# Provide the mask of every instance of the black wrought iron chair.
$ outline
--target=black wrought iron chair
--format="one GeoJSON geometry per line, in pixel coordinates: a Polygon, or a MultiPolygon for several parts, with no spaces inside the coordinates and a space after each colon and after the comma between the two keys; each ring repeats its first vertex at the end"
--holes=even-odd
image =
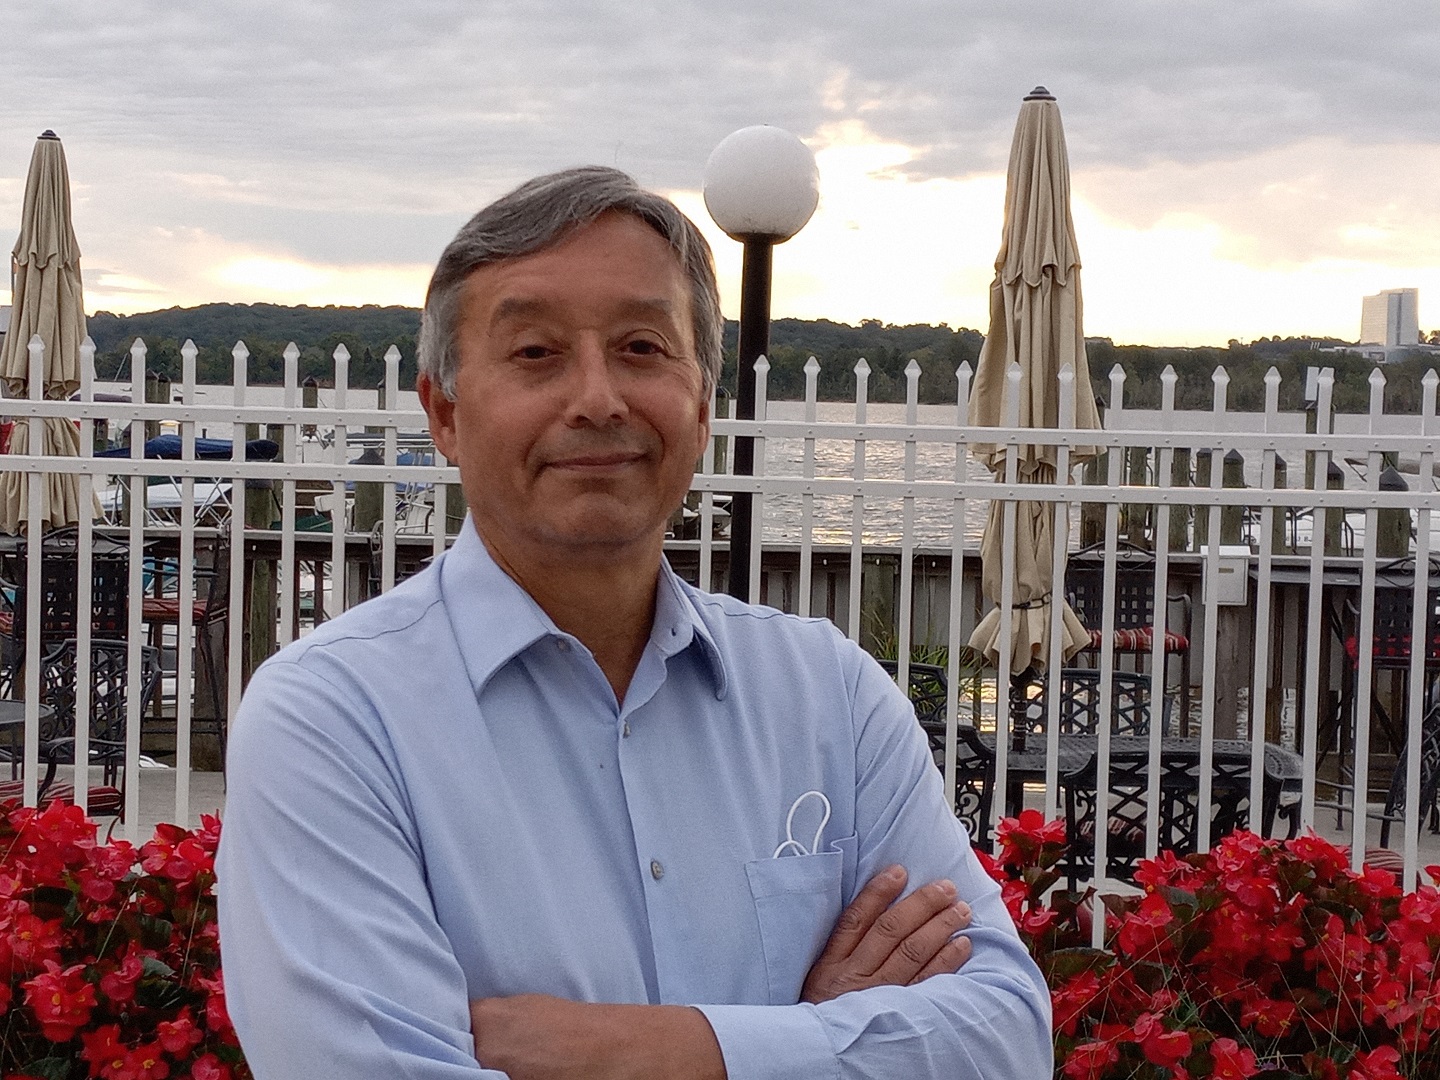
{"type": "MultiPolygon", "coordinates": [[[[228,642],[230,595],[230,539],[222,532],[206,550],[197,551],[194,572],[195,594],[192,606],[192,619],[198,668],[205,674],[209,689],[208,711],[192,715],[191,732],[214,735],[217,739],[221,770],[224,770],[227,735],[225,689],[221,684],[221,667],[216,656],[224,654],[228,642]]],[[[176,586],[162,590],[162,595],[146,596],[142,603],[142,618],[150,629],[150,644],[159,648],[164,627],[174,625],[178,629],[182,607],[176,586]]],[[[146,731],[174,734],[176,722],[172,716],[147,721],[146,731]]],[[[178,570],[172,559],[167,571],[172,582],[178,570]]],[[[188,688],[180,687],[176,693],[188,692],[188,688]]],[[[188,647],[189,643],[177,643],[177,647],[188,647]]]]}
{"type": "MultiPolygon", "coordinates": [[[[1190,669],[1191,602],[1188,593],[1170,592],[1166,598],[1164,617],[1157,619],[1155,591],[1155,559],[1153,553],[1122,541],[1117,551],[1115,582],[1113,651],[1119,656],[1127,655],[1138,659],[1151,653],[1157,624],[1163,630],[1163,655],[1178,658],[1180,672],[1179,709],[1182,731],[1188,714],[1190,694],[1190,669]],[[1177,629],[1170,628],[1169,609],[1173,604],[1181,613],[1177,629]]],[[[1102,630],[1104,610],[1104,560],[1102,547],[1092,546],[1075,553],[1068,563],[1066,579],[1067,600],[1091,636],[1089,651],[1098,652],[1104,643],[1102,630]]]]}
{"type": "MultiPolygon", "coordinates": [[[[1144,857],[1147,820],[1152,810],[1148,802],[1151,763],[1148,749],[1117,749],[1111,752],[1109,781],[1105,788],[1107,831],[1106,877],[1132,882],[1137,863],[1144,857]]],[[[1160,755],[1160,796],[1154,812],[1158,814],[1158,848],[1182,855],[1197,851],[1199,834],[1200,750],[1167,748],[1160,755]]],[[[1079,770],[1062,778],[1069,845],[1065,868],[1072,889],[1093,873],[1099,802],[1098,758],[1096,754],[1079,770]]],[[[1216,839],[1249,824],[1250,754],[1217,752],[1213,755],[1210,836],[1216,839]]]]}
{"type": "MultiPolygon", "coordinates": [[[[1090,668],[1066,668],[1061,670],[1060,734],[1097,734],[1100,729],[1101,703],[1099,670],[1090,668]]],[[[1151,721],[1151,680],[1149,676],[1117,671],[1112,673],[1111,700],[1111,732],[1117,735],[1145,735],[1149,733],[1151,721]]],[[[1033,734],[1044,734],[1048,720],[1050,676],[1041,674],[1012,695],[1012,706],[1022,709],[1027,730],[1033,734]]],[[[1161,732],[1168,734],[1170,721],[1170,697],[1162,694],[1161,715],[1161,732]]]]}
{"type": "MultiPolygon", "coordinates": [[[[60,642],[76,636],[79,625],[77,614],[79,591],[79,551],[78,530],[71,528],[51,531],[42,540],[40,594],[33,605],[29,596],[26,548],[24,544],[9,565],[16,581],[6,584],[14,599],[8,606],[0,605],[0,638],[5,673],[14,676],[24,664],[29,614],[32,608],[38,611],[42,655],[60,642]]],[[[128,549],[114,542],[98,540],[91,545],[91,633],[97,637],[120,637],[126,633],[128,614],[128,549]]]]}
{"type": "MultiPolygon", "coordinates": [[[[1440,687],[1432,687],[1427,710],[1422,721],[1420,751],[1420,776],[1418,805],[1422,816],[1428,818],[1428,827],[1432,833],[1440,833],[1440,808],[1437,804],[1437,793],[1440,789],[1440,687]]],[[[1370,817],[1380,821],[1380,847],[1389,847],[1391,826],[1404,821],[1406,804],[1409,749],[1408,738],[1402,745],[1388,791],[1383,811],[1370,813],[1370,817]]]]}
{"type": "MultiPolygon", "coordinates": [[[[129,645],[121,640],[92,640],[90,650],[89,763],[103,767],[102,783],[87,789],[87,811],[92,816],[123,816],[124,800],[123,774],[129,699],[129,645]]],[[[46,763],[46,772],[38,784],[38,801],[41,806],[53,801],[75,801],[74,784],[58,779],[59,766],[73,763],[79,671],[77,642],[73,639],[58,644],[43,658],[41,674],[41,701],[53,711],[42,718],[38,758],[46,763]]],[[[160,669],[158,649],[139,645],[141,655],[140,710],[142,714],[158,684],[160,669]]],[[[23,791],[23,778],[0,782],[0,799],[19,797],[23,791]]]]}
{"type": "MultiPolygon", "coordinates": [[[[384,552],[383,537],[384,521],[375,523],[370,533],[367,584],[367,598],[380,595],[383,590],[384,552]]],[[[425,568],[433,557],[428,551],[422,554],[415,549],[395,544],[393,552],[395,568],[394,580],[397,585],[425,568]]]]}
{"type": "MultiPolygon", "coordinates": [[[[1390,674],[1395,691],[1388,704],[1376,681],[1372,681],[1371,715],[1398,760],[1384,812],[1368,815],[1382,821],[1382,846],[1388,846],[1388,829],[1394,819],[1390,802],[1397,798],[1403,809],[1403,765],[1407,743],[1405,716],[1395,702],[1408,702],[1413,636],[1415,558],[1407,557],[1378,567],[1376,585],[1370,601],[1373,618],[1371,663],[1373,675],[1390,674]]],[[[1320,763],[1338,746],[1338,778],[1320,781],[1335,792],[1333,799],[1317,801],[1316,805],[1337,810],[1337,826],[1354,804],[1354,774],[1350,765],[1357,707],[1358,668],[1361,651],[1357,633],[1350,633],[1344,640],[1346,659],[1336,727],[1327,732],[1317,751],[1320,763]]],[[[1426,591],[1421,663],[1427,712],[1423,723],[1429,724],[1433,703],[1440,691],[1440,583],[1426,591]]],[[[1438,820],[1435,786],[1432,782],[1421,811],[1429,810],[1433,821],[1438,820]]],[[[1354,602],[1346,602],[1351,627],[1358,627],[1360,612],[1354,602]]],[[[1432,559],[1428,580],[1440,582],[1440,565],[1432,559]]],[[[1427,789],[1422,782],[1422,797],[1427,789]]]]}
{"type": "MultiPolygon", "coordinates": [[[[955,814],[966,827],[974,845],[988,845],[995,768],[993,750],[984,745],[974,727],[968,724],[956,724],[956,765],[955,814]]],[[[945,669],[936,665],[910,664],[908,694],[915,711],[917,720],[925,733],[937,768],[944,770],[947,739],[945,713],[948,685],[945,669]]],[[[880,664],[892,678],[898,677],[898,664],[891,660],[879,660],[880,664]]]]}

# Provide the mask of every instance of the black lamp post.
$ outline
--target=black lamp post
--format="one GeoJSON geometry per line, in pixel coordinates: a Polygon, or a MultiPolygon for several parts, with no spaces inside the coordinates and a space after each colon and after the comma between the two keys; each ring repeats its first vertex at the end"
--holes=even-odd
{"type": "MultiPolygon", "coordinates": [[[[718,145],[705,165],[704,196],[708,211],[721,229],[744,245],[738,353],[737,419],[755,420],[755,362],[769,351],[772,247],[794,236],[808,222],[818,203],[818,172],[813,153],[795,136],[774,126],[760,125],[735,131],[718,145]]],[[[735,492],[731,502],[728,594],[744,600],[749,600],[753,500],[750,492],[735,492]]],[[[754,442],[749,436],[734,439],[733,470],[736,475],[754,475],[754,442]]]]}

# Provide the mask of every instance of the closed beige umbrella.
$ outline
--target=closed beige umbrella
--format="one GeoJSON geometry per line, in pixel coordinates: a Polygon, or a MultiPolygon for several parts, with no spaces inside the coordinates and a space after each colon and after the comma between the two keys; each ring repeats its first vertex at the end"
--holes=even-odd
{"type": "MultiPolygon", "coordinates": [[[[1058,105],[1044,87],[1038,87],[1023,101],[1009,160],[1002,240],[990,293],[990,327],[980,354],[970,405],[971,425],[1005,427],[1007,370],[1020,366],[1019,426],[1039,428],[1060,428],[1059,373],[1068,364],[1075,373],[1076,428],[1098,430],[1101,426],[1090,385],[1083,335],[1080,264],[1070,208],[1068,159],[1058,105]]],[[[1043,669],[1048,659],[1052,600],[1062,603],[1062,654],[1066,659],[1089,643],[1090,636],[1052,582],[1053,503],[1023,502],[1016,505],[1013,568],[1011,673],[1016,676],[1029,668],[1043,669]]],[[[998,667],[1000,652],[1004,504],[993,503],[982,543],[983,591],[996,606],[978,625],[969,643],[998,667]]],[[[1016,468],[1019,482],[1047,484],[1056,481],[1056,447],[1022,443],[1016,468]]],[[[976,451],[999,480],[1004,480],[1009,449],[1004,445],[977,445],[976,451]]],[[[1072,465],[1096,454],[1096,446],[1072,447],[1072,465]]]]}
{"type": "MultiPolygon", "coordinates": [[[[0,346],[0,380],[8,397],[26,397],[29,379],[29,344],[36,335],[44,345],[43,397],[54,400],[68,399],[80,385],[80,347],[86,336],[78,246],[72,225],[68,172],[61,141],[48,130],[37,139],[27,178],[20,234],[12,253],[12,307],[10,327],[0,346]]],[[[34,446],[29,422],[22,418],[13,425],[9,453],[36,453],[57,456],[79,456],[79,434],[72,422],[59,418],[44,421],[39,446],[34,446]]],[[[42,503],[42,523],[51,528],[73,524],[79,520],[78,476],[55,473],[46,475],[42,503]]],[[[28,479],[26,473],[0,471],[0,528],[13,534],[24,530],[28,504],[28,479]]]]}

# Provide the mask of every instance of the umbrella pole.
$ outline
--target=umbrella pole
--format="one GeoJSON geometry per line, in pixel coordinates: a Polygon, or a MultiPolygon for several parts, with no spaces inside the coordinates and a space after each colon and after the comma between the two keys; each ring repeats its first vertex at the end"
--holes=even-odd
{"type": "Polygon", "coordinates": [[[1028,729],[1028,720],[1029,686],[1042,680],[1041,672],[1032,664],[1026,667],[1022,672],[1012,675],[1010,689],[1010,714],[1012,730],[1012,749],[1017,752],[1025,752],[1028,729]]]}

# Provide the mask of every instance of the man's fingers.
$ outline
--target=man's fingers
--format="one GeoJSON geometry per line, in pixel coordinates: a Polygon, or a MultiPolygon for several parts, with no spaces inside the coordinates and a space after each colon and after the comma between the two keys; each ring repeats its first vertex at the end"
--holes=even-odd
{"type": "MultiPolygon", "coordinates": [[[[894,904],[876,918],[869,931],[855,947],[852,956],[858,968],[865,972],[877,972],[899,947],[937,915],[956,904],[957,894],[954,884],[947,880],[939,880],[925,885],[894,904]]],[[[935,941],[930,953],[918,957],[913,970],[905,973],[897,982],[902,985],[931,958],[943,943],[943,937],[935,941]]]]}
{"type": "Polygon", "coordinates": [[[973,943],[967,937],[957,937],[950,941],[935,955],[933,959],[910,980],[911,985],[918,983],[938,974],[954,974],[973,954],[973,943]]]}
{"type": "Polygon", "coordinates": [[[908,876],[902,866],[891,866],[870,879],[853,901],[840,915],[818,962],[823,963],[838,961],[850,957],[857,946],[904,889],[908,876]]]}
{"type": "Polygon", "coordinates": [[[935,913],[923,924],[897,943],[892,952],[875,972],[875,977],[882,983],[893,985],[904,985],[909,983],[934,960],[956,933],[969,925],[970,911],[968,906],[962,902],[949,904],[935,913]]]}

